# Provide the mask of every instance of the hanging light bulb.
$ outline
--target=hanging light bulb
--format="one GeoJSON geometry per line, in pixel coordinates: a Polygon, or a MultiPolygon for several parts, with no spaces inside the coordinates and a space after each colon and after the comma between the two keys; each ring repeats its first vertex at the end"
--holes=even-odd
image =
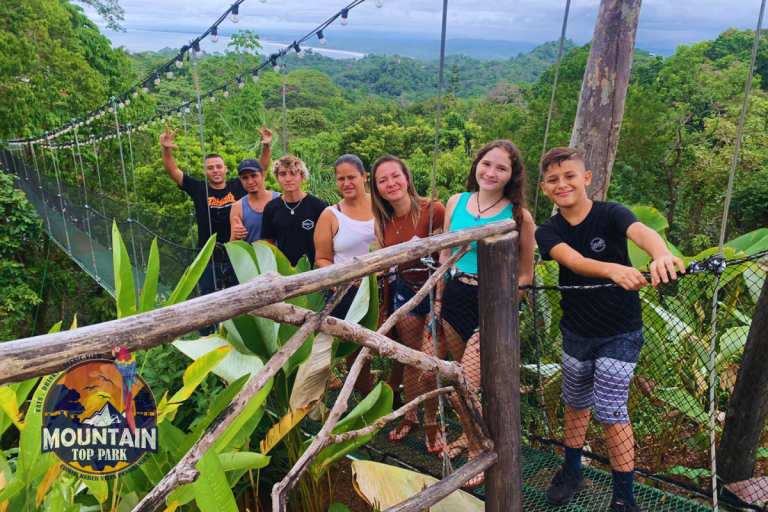
{"type": "Polygon", "coordinates": [[[258,70],[254,70],[252,79],[254,83],[258,82],[259,79],[258,70]]]}
{"type": "Polygon", "coordinates": [[[213,91],[211,91],[209,95],[210,102],[213,103],[215,102],[215,96],[213,91]]]}
{"type": "Polygon", "coordinates": [[[342,17],[341,21],[341,25],[343,26],[347,26],[348,22],[348,15],[349,9],[345,8],[341,10],[341,17],[342,17]]]}
{"type": "Polygon", "coordinates": [[[154,116],[151,118],[151,122],[154,127],[156,123],[156,118],[154,116]]]}
{"type": "Polygon", "coordinates": [[[232,17],[232,22],[234,23],[238,23],[239,19],[239,6],[236,4],[234,4],[231,9],[232,17]]]}
{"type": "Polygon", "coordinates": [[[190,109],[189,103],[188,102],[185,106],[184,110],[185,114],[190,114],[191,110],[190,109]]]}
{"type": "Polygon", "coordinates": [[[277,56],[273,54],[270,58],[270,61],[273,67],[273,69],[274,71],[279,73],[280,71],[280,66],[276,63],[277,56]]]}
{"type": "Polygon", "coordinates": [[[85,124],[90,125],[91,121],[90,119],[91,118],[87,119],[85,124]]]}
{"type": "Polygon", "coordinates": [[[83,126],[84,124],[83,120],[81,119],[79,122],[79,126],[83,126]]]}
{"type": "Polygon", "coordinates": [[[218,33],[217,28],[218,27],[214,26],[212,27],[211,28],[211,40],[213,43],[217,43],[218,41],[218,33]]]}
{"type": "Polygon", "coordinates": [[[294,42],[294,48],[298,57],[300,59],[304,57],[304,53],[297,42],[294,42]]]}
{"type": "Polygon", "coordinates": [[[148,86],[147,82],[144,82],[142,85],[142,92],[146,94],[147,92],[148,94],[148,86]]]}
{"type": "Polygon", "coordinates": [[[182,54],[179,54],[177,57],[175,64],[177,68],[182,68],[183,64],[183,58],[182,54]]]}
{"type": "Polygon", "coordinates": [[[155,72],[154,83],[157,86],[159,86],[161,82],[160,78],[157,72],[155,72]]]}
{"type": "Polygon", "coordinates": [[[130,105],[131,101],[129,95],[127,94],[126,93],[124,101],[125,105],[130,105]]]}
{"type": "MultiPolygon", "coordinates": [[[[103,108],[102,108],[100,112],[100,116],[105,116],[105,112],[103,108]]],[[[97,117],[98,119],[98,116],[97,117]]]]}
{"type": "Polygon", "coordinates": [[[227,86],[224,86],[223,91],[223,95],[225,98],[229,97],[229,92],[227,86]]]}
{"type": "Polygon", "coordinates": [[[241,76],[238,76],[237,79],[238,87],[239,89],[243,89],[244,88],[244,84],[241,76]]]}
{"type": "Polygon", "coordinates": [[[375,3],[377,8],[381,8],[383,5],[383,0],[376,0],[376,2],[375,3]]]}
{"type": "Polygon", "coordinates": [[[202,56],[202,52],[198,41],[193,44],[193,49],[195,53],[196,58],[201,58],[202,56]]]}
{"type": "Polygon", "coordinates": [[[136,87],[133,87],[132,90],[131,95],[132,93],[133,98],[137,98],[138,96],[138,92],[136,87]]]}
{"type": "Polygon", "coordinates": [[[317,32],[317,36],[321,45],[326,45],[326,40],[324,37],[322,29],[317,32]]]}
{"type": "Polygon", "coordinates": [[[170,65],[166,67],[166,76],[168,79],[172,79],[173,77],[173,73],[171,69],[170,65]]]}
{"type": "Polygon", "coordinates": [[[177,111],[177,117],[181,118],[182,114],[181,108],[178,108],[177,111]]]}
{"type": "Polygon", "coordinates": [[[114,112],[114,108],[113,104],[110,104],[108,108],[109,113],[113,113],[114,112]]]}

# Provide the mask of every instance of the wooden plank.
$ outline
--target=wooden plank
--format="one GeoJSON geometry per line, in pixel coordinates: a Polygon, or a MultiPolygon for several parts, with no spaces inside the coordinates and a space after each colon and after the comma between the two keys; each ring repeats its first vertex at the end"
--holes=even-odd
{"type": "Polygon", "coordinates": [[[85,354],[100,354],[106,358],[111,358],[111,348],[119,344],[131,352],[149,349],[204,327],[246,314],[261,307],[324,290],[341,283],[356,280],[399,264],[448,248],[461,246],[486,237],[514,230],[514,221],[510,219],[472,228],[411,241],[348,260],[343,263],[292,276],[281,276],[275,273],[266,273],[246,283],[178,304],[146,313],[69,331],[8,342],[0,344],[0,384],[17,382],[62,370],[67,362],[85,354]]]}
{"type": "Polygon", "coordinates": [[[484,419],[494,444],[499,461],[485,473],[486,512],[522,512],[522,463],[520,405],[520,351],[518,305],[518,234],[515,232],[478,241],[478,263],[481,351],[481,379],[483,394],[482,410],[484,419]]]}

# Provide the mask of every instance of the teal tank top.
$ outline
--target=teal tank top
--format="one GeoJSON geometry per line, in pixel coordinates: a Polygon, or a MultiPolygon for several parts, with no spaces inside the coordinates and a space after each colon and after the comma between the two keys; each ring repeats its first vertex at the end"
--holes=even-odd
{"type": "MultiPolygon", "coordinates": [[[[493,217],[476,219],[476,217],[467,211],[467,203],[472,193],[470,192],[462,193],[456,206],[452,213],[451,220],[450,231],[456,231],[466,228],[480,226],[500,220],[512,218],[513,214],[512,210],[513,206],[512,204],[507,205],[502,211],[493,217]]],[[[456,263],[456,267],[461,271],[468,274],[477,274],[478,270],[477,265],[477,243],[472,241],[470,251],[466,254],[456,263]]],[[[460,249],[457,247],[452,251],[455,253],[460,249]]]]}

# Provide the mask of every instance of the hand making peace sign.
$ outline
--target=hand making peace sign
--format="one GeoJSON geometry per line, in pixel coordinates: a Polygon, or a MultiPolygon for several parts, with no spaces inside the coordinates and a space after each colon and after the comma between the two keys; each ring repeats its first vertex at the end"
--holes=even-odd
{"type": "Polygon", "coordinates": [[[179,147],[173,143],[173,139],[178,132],[178,127],[171,134],[167,124],[165,127],[165,133],[161,133],[159,140],[163,148],[173,149],[177,149],[179,147]]]}
{"type": "Polygon", "coordinates": [[[267,127],[266,123],[263,123],[263,130],[256,129],[259,134],[260,134],[262,139],[261,142],[262,145],[270,145],[272,141],[273,136],[273,132],[267,127]]]}

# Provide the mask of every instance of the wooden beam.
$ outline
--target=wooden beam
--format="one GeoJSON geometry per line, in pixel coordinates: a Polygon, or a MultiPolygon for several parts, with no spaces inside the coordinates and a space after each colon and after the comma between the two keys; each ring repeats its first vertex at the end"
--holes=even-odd
{"type": "Polygon", "coordinates": [[[518,270],[518,234],[515,232],[478,241],[478,264],[481,347],[481,379],[483,394],[483,417],[493,440],[499,461],[487,471],[485,477],[485,511],[490,512],[522,512],[522,466],[520,402],[520,362],[518,270]]]}
{"type": "Polygon", "coordinates": [[[431,506],[436,504],[461,488],[467,482],[490,467],[497,462],[498,456],[495,452],[486,452],[476,457],[447,477],[418,494],[399,504],[386,510],[385,512],[420,512],[430,510],[431,506]]]}
{"type": "Polygon", "coordinates": [[[281,276],[272,272],[261,275],[246,283],[178,304],[146,313],[69,331],[8,342],[0,344],[0,384],[17,382],[62,370],[67,362],[85,354],[97,354],[110,359],[112,346],[120,345],[132,352],[149,349],[204,327],[246,314],[260,307],[324,290],[344,282],[360,279],[371,274],[444,249],[462,246],[480,239],[513,230],[515,225],[513,220],[502,220],[494,223],[408,242],[384,249],[334,265],[293,276],[281,276]]]}
{"type": "Polygon", "coordinates": [[[607,193],[619,140],[627,89],[631,68],[638,21],[642,0],[601,0],[597,21],[592,41],[570,144],[584,155],[587,170],[592,171],[592,182],[588,191],[592,199],[605,200],[607,193]]]}

